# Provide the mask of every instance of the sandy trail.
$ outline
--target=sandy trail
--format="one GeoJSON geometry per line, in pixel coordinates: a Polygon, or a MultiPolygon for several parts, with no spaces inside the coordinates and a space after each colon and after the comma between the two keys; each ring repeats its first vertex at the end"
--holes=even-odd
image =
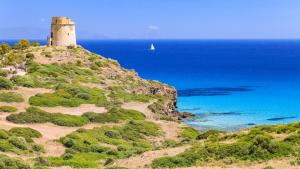
{"type": "Polygon", "coordinates": [[[82,104],[78,107],[64,107],[60,106],[54,107],[39,107],[42,109],[48,112],[53,113],[60,113],[74,115],[79,115],[79,116],[87,112],[104,113],[108,112],[107,111],[106,108],[102,107],[97,107],[96,105],[92,104],[82,104]]]}
{"type": "Polygon", "coordinates": [[[148,103],[138,102],[134,102],[124,103],[121,107],[124,109],[130,109],[134,110],[139,111],[145,114],[146,118],[150,119],[154,119],[154,115],[153,114],[148,108],[148,106],[154,102],[155,101],[152,101],[148,103]]]}
{"type": "Polygon", "coordinates": [[[131,157],[127,159],[121,159],[116,161],[114,165],[119,166],[130,168],[132,169],[137,168],[142,168],[146,165],[150,165],[153,160],[160,157],[167,156],[174,156],[185,151],[187,149],[191,147],[192,146],[187,145],[185,146],[178,147],[165,149],[160,150],[150,151],[144,153],[140,155],[131,157]]]}

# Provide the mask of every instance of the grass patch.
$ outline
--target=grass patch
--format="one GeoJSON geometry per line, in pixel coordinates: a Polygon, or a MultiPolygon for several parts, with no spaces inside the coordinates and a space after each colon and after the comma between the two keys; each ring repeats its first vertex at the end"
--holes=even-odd
{"type": "Polygon", "coordinates": [[[87,118],[92,122],[103,123],[114,122],[114,123],[125,120],[143,120],[145,119],[145,115],[142,113],[138,111],[134,110],[130,110],[118,108],[112,108],[106,113],[100,113],[88,112],[82,115],[87,118]]]}
{"type": "Polygon", "coordinates": [[[87,118],[79,116],[65,114],[57,113],[49,113],[38,108],[34,107],[30,107],[25,111],[27,112],[22,112],[18,114],[12,114],[7,117],[7,120],[16,123],[22,123],[20,124],[29,123],[43,123],[50,122],[57,125],[62,126],[68,126],[72,127],[77,126],[83,126],[83,125],[88,123],[89,121],[87,118]]]}
{"type": "Polygon", "coordinates": [[[72,85],[68,84],[61,84],[59,85],[58,85],[56,89],[57,89],[54,93],[50,93],[38,94],[32,97],[30,97],[29,102],[32,105],[36,106],[53,107],[57,106],[74,107],[80,106],[82,104],[95,104],[98,106],[105,106],[109,104],[102,90],[95,88],[91,88],[73,84],[72,85]]]}
{"type": "Polygon", "coordinates": [[[12,106],[0,106],[0,112],[10,112],[8,113],[12,112],[16,112],[18,109],[12,106]]]}
{"type": "Polygon", "coordinates": [[[184,139],[194,140],[200,135],[199,131],[193,128],[189,127],[183,127],[180,132],[179,135],[181,137],[186,138],[184,139]]]}
{"type": "Polygon", "coordinates": [[[9,103],[14,102],[23,102],[24,100],[22,96],[22,95],[12,92],[0,92],[0,102],[5,102],[9,103]]]}

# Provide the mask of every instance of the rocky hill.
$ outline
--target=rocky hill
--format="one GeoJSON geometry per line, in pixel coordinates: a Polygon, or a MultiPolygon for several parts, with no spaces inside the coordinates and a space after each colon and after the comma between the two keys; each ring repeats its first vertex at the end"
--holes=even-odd
{"type": "Polygon", "coordinates": [[[299,168],[300,122],[286,125],[262,126],[234,133],[212,130],[203,133],[179,123],[180,114],[176,110],[177,94],[174,88],[156,81],[142,80],[135,71],[122,68],[117,61],[94,54],[80,47],[76,48],[52,47],[40,46],[36,43],[30,44],[24,39],[12,48],[7,45],[0,45],[0,143],[0,169],[37,169],[104,168],[108,169],[143,168],[174,168],[178,167],[199,168],[218,168],[222,167],[237,168],[262,168],[268,166],[274,166],[282,168],[299,168]]]}

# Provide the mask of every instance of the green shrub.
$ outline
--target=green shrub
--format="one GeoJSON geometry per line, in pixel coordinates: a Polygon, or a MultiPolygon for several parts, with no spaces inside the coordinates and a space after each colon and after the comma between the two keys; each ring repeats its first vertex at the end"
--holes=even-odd
{"type": "Polygon", "coordinates": [[[39,132],[33,129],[29,128],[26,128],[16,127],[11,129],[10,128],[9,133],[15,136],[22,137],[24,137],[25,138],[27,142],[33,142],[32,138],[38,138],[42,137],[42,134],[39,132]]]}
{"type": "Polygon", "coordinates": [[[174,140],[172,140],[168,139],[164,141],[163,146],[168,148],[169,147],[176,147],[180,145],[180,143],[179,143],[174,140]]]}
{"type": "Polygon", "coordinates": [[[283,140],[286,142],[287,142],[295,144],[300,144],[300,133],[296,133],[298,134],[292,134],[288,136],[288,137],[283,140]]]}
{"type": "Polygon", "coordinates": [[[9,141],[9,143],[22,150],[26,150],[28,149],[27,147],[27,143],[25,139],[21,137],[17,137],[13,136],[14,137],[10,137],[8,141],[9,141]]]}
{"type": "Polygon", "coordinates": [[[151,163],[152,168],[156,169],[157,168],[175,168],[180,167],[191,166],[190,162],[186,159],[182,157],[160,157],[162,158],[158,158],[152,161],[152,165],[151,163]]]}
{"type": "Polygon", "coordinates": [[[34,59],[34,54],[30,53],[27,53],[25,57],[25,58],[30,60],[34,59]]]}
{"type": "Polygon", "coordinates": [[[109,95],[113,100],[117,102],[121,100],[123,102],[139,101],[142,102],[149,102],[153,97],[152,95],[142,94],[133,94],[128,92],[120,86],[110,86],[109,89],[111,91],[109,95]]]}
{"type": "Polygon", "coordinates": [[[102,90],[96,88],[92,88],[76,85],[59,85],[54,93],[37,94],[36,96],[30,97],[29,101],[31,105],[38,106],[54,107],[57,106],[76,107],[82,104],[86,103],[91,104],[95,104],[99,106],[104,106],[108,104],[108,102],[102,90]]]}
{"type": "Polygon", "coordinates": [[[149,105],[148,108],[154,113],[160,114],[164,114],[164,108],[165,110],[164,101],[163,99],[159,99],[159,100],[149,105]]]}
{"type": "Polygon", "coordinates": [[[0,46],[0,55],[3,54],[4,54],[8,53],[11,49],[10,45],[6,43],[2,44],[0,46]]]}
{"type": "Polygon", "coordinates": [[[3,77],[7,77],[7,76],[9,72],[6,70],[4,70],[0,69],[0,76],[3,77]]]}
{"type": "Polygon", "coordinates": [[[127,120],[143,120],[145,119],[145,115],[142,113],[134,110],[130,110],[118,108],[112,108],[106,113],[100,113],[88,112],[83,114],[83,116],[87,118],[92,122],[102,123],[115,122],[115,123],[120,121],[127,120]]]}
{"type": "Polygon", "coordinates": [[[13,76],[10,80],[16,85],[26,87],[47,87],[47,85],[46,85],[38,80],[39,79],[34,78],[33,76],[27,75],[22,76],[16,75],[17,76],[13,76]]]}
{"type": "Polygon", "coordinates": [[[36,144],[35,143],[32,147],[33,150],[37,152],[43,152],[44,150],[44,149],[43,145],[36,144]]]}
{"type": "Polygon", "coordinates": [[[23,97],[19,94],[12,92],[0,92],[0,102],[5,102],[9,103],[14,102],[22,102],[24,101],[23,97]]]}
{"type": "Polygon", "coordinates": [[[28,40],[24,39],[23,39],[18,42],[14,44],[14,48],[17,49],[25,49],[29,47],[30,47],[30,42],[28,40]]]}
{"type": "Polygon", "coordinates": [[[180,132],[179,135],[180,136],[187,139],[191,139],[193,140],[197,138],[200,134],[199,131],[196,130],[196,129],[189,127],[183,127],[180,132]]]}
{"type": "Polygon", "coordinates": [[[40,46],[40,43],[38,42],[34,42],[30,44],[32,45],[31,46],[35,47],[40,46]]]}
{"type": "Polygon", "coordinates": [[[14,107],[10,106],[0,106],[0,112],[16,112],[18,109],[14,107]]]}
{"type": "Polygon", "coordinates": [[[215,130],[209,130],[205,132],[200,134],[201,135],[198,135],[196,139],[198,140],[207,139],[213,137],[217,137],[221,135],[219,134],[225,133],[223,131],[215,130]]]}
{"type": "Polygon", "coordinates": [[[2,129],[0,129],[0,139],[8,139],[9,137],[9,133],[6,131],[2,129]]]}
{"type": "Polygon", "coordinates": [[[129,169],[125,167],[112,166],[114,167],[107,167],[104,169],[129,169]]]}
{"type": "Polygon", "coordinates": [[[43,123],[50,122],[57,125],[64,126],[71,126],[69,127],[77,126],[81,126],[88,123],[89,122],[87,118],[78,116],[65,114],[57,113],[49,113],[38,108],[34,107],[30,107],[25,111],[27,112],[22,112],[18,114],[12,114],[8,116],[7,115],[7,120],[16,123],[43,123]]]}
{"type": "Polygon", "coordinates": [[[10,89],[12,89],[13,85],[13,83],[9,80],[5,78],[1,77],[0,78],[0,89],[7,89],[5,90],[10,89]]]}
{"type": "Polygon", "coordinates": [[[271,166],[266,166],[268,167],[261,168],[264,169],[275,169],[271,166]]]}
{"type": "Polygon", "coordinates": [[[29,165],[22,161],[18,159],[9,157],[4,155],[0,155],[0,168],[3,169],[31,169],[29,165]]]}

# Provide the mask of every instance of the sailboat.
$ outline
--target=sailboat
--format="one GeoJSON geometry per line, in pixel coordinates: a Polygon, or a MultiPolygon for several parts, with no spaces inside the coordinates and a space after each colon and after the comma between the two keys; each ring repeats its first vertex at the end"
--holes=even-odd
{"type": "Polygon", "coordinates": [[[155,49],[154,45],[153,44],[152,42],[150,49],[150,50],[154,51],[155,49]]]}

